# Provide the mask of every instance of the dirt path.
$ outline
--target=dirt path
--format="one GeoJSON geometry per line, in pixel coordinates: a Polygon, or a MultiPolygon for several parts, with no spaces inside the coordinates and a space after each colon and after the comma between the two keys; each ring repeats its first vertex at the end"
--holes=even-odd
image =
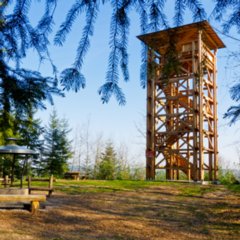
{"type": "Polygon", "coordinates": [[[54,194],[49,200],[45,209],[41,209],[36,216],[32,216],[28,211],[16,209],[12,210],[0,209],[0,240],[33,240],[41,240],[45,239],[52,240],[105,239],[130,239],[148,240],[161,239],[190,239],[199,240],[197,239],[235,240],[239,239],[240,233],[240,200],[238,196],[230,193],[224,188],[215,192],[206,193],[204,196],[192,197],[182,195],[175,186],[159,186],[137,191],[127,192],[103,193],[83,193],[79,195],[66,195],[59,193],[54,194]]]}

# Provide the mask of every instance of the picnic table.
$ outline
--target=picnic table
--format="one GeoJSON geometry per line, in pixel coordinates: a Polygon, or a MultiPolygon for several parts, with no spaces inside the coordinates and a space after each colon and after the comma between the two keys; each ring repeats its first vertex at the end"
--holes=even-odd
{"type": "Polygon", "coordinates": [[[67,172],[64,174],[64,178],[67,179],[79,180],[80,178],[80,172],[76,171],[70,171],[72,172],[67,172]]]}

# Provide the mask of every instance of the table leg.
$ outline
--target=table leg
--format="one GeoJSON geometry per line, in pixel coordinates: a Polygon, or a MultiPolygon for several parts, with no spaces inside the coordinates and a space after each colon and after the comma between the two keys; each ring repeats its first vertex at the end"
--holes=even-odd
{"type": "Polygon", "coordinates": [[[39,201],[32,201],[31,204],[31,213],[34,214],[36,213],[39,208],[39,201]]]}

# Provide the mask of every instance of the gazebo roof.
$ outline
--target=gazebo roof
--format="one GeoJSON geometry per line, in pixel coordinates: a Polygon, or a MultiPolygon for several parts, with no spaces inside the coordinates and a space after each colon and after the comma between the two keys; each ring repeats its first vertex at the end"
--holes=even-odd
{"type": "Polygon", "coordinates": [[[35,155],[39,154],[37,152],[27,148],[28,147],[23,146],[19,146],[14,144],[10,144],[5,146],[0,146],[0,154],[11,154],[28,155],[35,155]]]}

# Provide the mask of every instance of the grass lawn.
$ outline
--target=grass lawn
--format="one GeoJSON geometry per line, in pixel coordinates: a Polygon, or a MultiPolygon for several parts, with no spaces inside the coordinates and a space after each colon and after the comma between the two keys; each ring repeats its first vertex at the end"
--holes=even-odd
{"type": "MultiPolygon", "coordinates": [[[[155,181],[133,180],[82,180],[78,181],[74,180],[68,180],[58,179],[54,184],[55,189],[58,191],[64,192],[68,194],[79,194],[83,192],[105,192],[128,191],[135,191],[150,187],[159,186],[159,185],[164,186],[169,186],[176,187],[179,191],[179,195],[190,196],[201,196],[206,193],[211,192],[217,191],[223,186],[208,184],[210,185],[203,185],[196,183],[189,183],[161,181],[155,181]]],[[[240,193],[240,185],[234,184],[236,185],[225,185],[228,189],[236,193],[240,193]]],[[[45,183],[35,183],[34,184],[42,185],[45,183]]]]}
{"type": "Polygon", "coordinates": [[[125,240],[156,240],[160,239],[167,240],[211,239],[238,240],[240,235],[240,196],[239,185],[224,186],[220,185],[203,185],[188,183],[141,181],[117,181],[82,180],[78,181],[58,180],[54,183],[55,191],[53,196],[49,198],[37,215],[33,216],[25,210],[14,209],[6,210],[3,206],[0,210],[0,240],[18,239],[42,240],[46,239],[53,240],[76,240],[80,239],[125,240]]]}
{"type": "MultiPolygon", "coordinates": [[[[75,180],[71,180],[57,179],[54,185],[55,190],[69,194],[79,194],[85,192],[105,192],[128,191],[135,191],[146,188],[156,186],[171,186],[176,187],[179,191],[179,195],[190,196],[203,196],[205,193],[217,191],[224,185],[215,185],[211,184],[207,185],[202,185],[198,183],[194,183],[162,181],[155,181],[133,180],[81,180],[77,181],[75,180]]],[[[240,184],[234,184],[230,185],[225,185],[226,188],[235,193],[240,193],[240,184]]],[[[31,184],[38,186],[45,186],[48,184],[45,182],[34,182],[31,184]]],[[[27,183],[25,182],[23,187],[27,187],[27,183]]]]}
{"type": "MultiPolygon", "coordinates": [[[[119,180],[88,180],[76,181],[62,180],[58,180],[55,184],[56,190],[62,191],[67,193],[70,194],[77,194],[83,192],[107,192],[124,191],[128,191],[139,190],[147,187],[160,185],[159,184],[159,182],[147,181],[141,181],[119,180]]],[[[163,184],[167,184],[169,183],[165,183],[163,184]]]]}

